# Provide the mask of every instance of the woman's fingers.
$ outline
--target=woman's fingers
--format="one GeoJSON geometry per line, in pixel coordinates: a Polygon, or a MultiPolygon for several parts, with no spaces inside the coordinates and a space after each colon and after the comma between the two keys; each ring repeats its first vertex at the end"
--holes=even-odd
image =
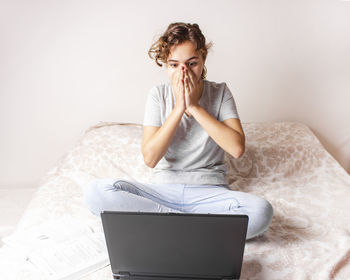
{"type": "Polygon", "coordinates": [[[180,90],[181,91],[182,84],[181,77],[181,72],[179,71],[177,71],[174,73],[175,77],[175,83],[177,88],[177,92],[178,94],[180,90]]]}
{"type": "Polygon", "coordinates": [[[185,76],[186,83],[189,95],[190,93],[191,95],[194,88],[194,86],[192,82],[191,77],[188,73],[188,71],[185,76]]]}
{"type": "Polygon", "coordinates": [[[189,83],[189,79],[187,74],[186,72],[184,80],[185,90],[185,98],[186,108],[187,108],[192,104],[192,100],[190,99],[192,99],[191,88],[189,83]]]}
{"type": "Polygon", "coordinates": [[[175,83],[178,88],[179,84],[179,73],[176,71],[174,74],[175,78],[174,76],[175,83]]]}
{"type": "Polygon", "coordinates": [[[199,98],[198,93],[199,95],[199,91],[198,84],[195,84],[195,76],[193,72],[192,73],[190,69],[188,71],[187,69],[185,76],[186,98],[186,105],[187,107],[192,105],[193,104],[198,104],[199,98]]]}
{"type": "Polygon", "coordinates": [[[180,68],[178,71],[178,77],[179,83],[182,83],[183,84],[184,77],[183,73],[184,74],[182,70],[180,68]]]}
{"type": "Polygon", "coordinates": [[[173,92],[175,99],[175,105],[180,107],[181,108],[186,108],[185,98],[184,93],[185,92],[183,78],[183,72],[180,68],[173,73],[173,92]]]}
{"type": "Polygon", "coordinates": [[[189,83],[190,83],[192,88],[195,86],[194,77],[194,75],[192,71],[190,70],[188,71],[189,83]]]}
{"type": "Polygon", "coordinates": [[[183,72],[180,68],[180,70],[178,74],[179,88],[182,90],[179,92],[183,93],[184,83],[184,79],[183,72]]]}

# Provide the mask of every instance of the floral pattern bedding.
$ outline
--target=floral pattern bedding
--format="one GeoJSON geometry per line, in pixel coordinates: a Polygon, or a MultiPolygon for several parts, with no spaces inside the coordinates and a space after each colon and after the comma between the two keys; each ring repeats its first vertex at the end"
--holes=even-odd
{"type": "MultiPolygon", "coordinates": [[[[261,196],[270,201],[274,208],[274,215],[269,229],[264,235],[246,243],[241,279],[285,279],[350,279],[350,176],[329,154],[306,125],[294,122],[242,123],[246,136],[246,151],[240,159],[234,159],[226,153],[226,163],[228,167],[228,177],[231,189],[250,193],[261,196]]],[[[94,178],[132,178],[145,182],[152,182],[152,170],[144,165],[140,149],[142,126],[137,124],[123,124],[102,122],[89,128],[76,146],[65,154],[52,168],[48,170],[18,225],[15,231],[24,231],[49,220],[54,220],[64,215],[70,215],[84,221],[98,231],[102,231],[102,225],[99,218],[90,213],[83,201],[83,189],[94,178]]],[[[0,269],[1,279],[43,279],[41,275],[33,273],[31,266],[22,261],[5,245],[0,250],[0,269]]],[[[112,279],[111,268],[108,266],[82,278],[86,280],[98,279],[107,280],[112,279]]]]}

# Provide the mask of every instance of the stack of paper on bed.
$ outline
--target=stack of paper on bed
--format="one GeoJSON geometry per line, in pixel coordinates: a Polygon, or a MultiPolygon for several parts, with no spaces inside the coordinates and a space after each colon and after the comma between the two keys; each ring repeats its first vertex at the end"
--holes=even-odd
{"type": "Polygon", "coordinates": [[[96,232],[90,227],[77,219],[74,219],[68,216],[64,216],[57,220],[52,220],[26,231],[18,231],[9,236],[2,239],[4,243],[17,253],[20,262],[26,261],[28,266],[32,265],[34,270],[39,274],[49,279],[66,280],[79,278],[108,265],[109,261],[104,235],[100,232],[96,232]]]}

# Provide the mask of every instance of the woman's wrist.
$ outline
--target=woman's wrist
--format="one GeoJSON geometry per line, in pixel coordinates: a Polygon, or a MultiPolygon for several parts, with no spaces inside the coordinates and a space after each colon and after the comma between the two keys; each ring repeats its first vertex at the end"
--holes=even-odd
{"type": "Polygon", "coordinates": [[[192,115],[193,115],[200,110],[201,106],[198,104],[194,105],[190,105],[192,106],[187,107],[187,111],[192,115]]]}
{"type": "Polygon", "coordinates": [[[180,114],[184,114],[184,113],[186,109],[187,108],[180,106],[176,106],[176,104],[173,110],[178,113],[180,114]]]}

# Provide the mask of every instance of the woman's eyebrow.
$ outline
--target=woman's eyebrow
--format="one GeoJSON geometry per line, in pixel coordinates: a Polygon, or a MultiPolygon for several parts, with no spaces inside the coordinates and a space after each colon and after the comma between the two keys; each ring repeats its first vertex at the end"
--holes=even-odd
{"type": "MultiPolygon", "coordinates": [[[[197,59],[200,57],[196,56],[194,56],[190,58],[186,61],[188,61],[193,59],[197,59]]],[[[171,59],[169,60],[167,61],[169,62],[179,62],[177,60],[171,59]]]]}

